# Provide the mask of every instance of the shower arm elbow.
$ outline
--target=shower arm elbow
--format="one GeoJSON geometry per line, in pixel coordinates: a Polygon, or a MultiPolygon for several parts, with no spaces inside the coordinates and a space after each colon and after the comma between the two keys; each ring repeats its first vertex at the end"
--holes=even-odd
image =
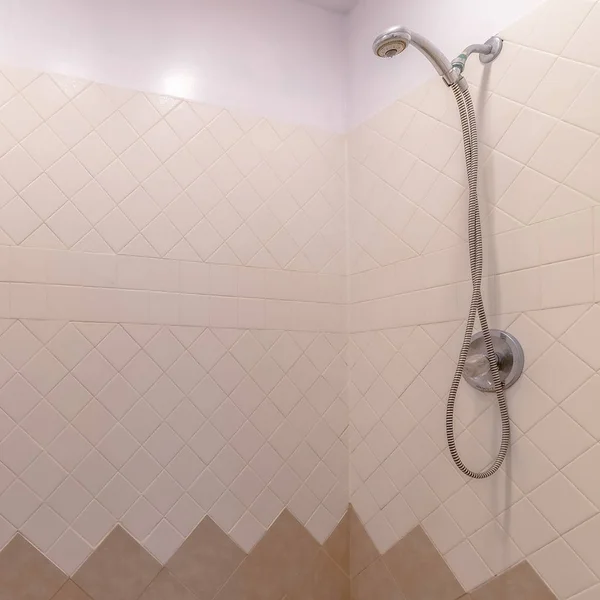
{"type": "Polygon", "coordinates": [[[475,53],[479,54],[481,62],[485,64],[493,61],[498,56],[502,49],[503,42],[502,39],[497,36],[493,36],[483,44],[473,44],[468,47],[452,61],[452,68],[462,75],[467,61],[470,55],[475,53]]]}

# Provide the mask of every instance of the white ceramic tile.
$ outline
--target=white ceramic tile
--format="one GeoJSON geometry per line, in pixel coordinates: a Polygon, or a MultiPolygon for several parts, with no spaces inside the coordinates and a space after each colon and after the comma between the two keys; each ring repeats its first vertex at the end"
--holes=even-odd
{"type": "Polygon", "coordinates": [[[550,69],[544,78],[528,100],[528,106],[557,117],[562,116],[567,111],[566,119],[570,122],[583,126],[574,114],[583,116],[583,112],[578,112],[584,107],[578,98],[572,113],[569,108],[582,90],[594,75],[594,71],[591,67],[577,62],[559,58],[550,69]]]}
{"type": "Polygon", "coordinates": [[[527,499],[523,499],[512,507],[498,518],[501,525],[514,541],[526,557],[556,539],[559,535],[555,530],[527,499]]]}
{"type": "Polygon", "coordinates": [[[573,304],[592,302],[593,294],[591,287],[592,280],[593,266],[590,256],[579,259],[572,260],[545,266],[541,269],[542,291],[542,303],[543,307],[562,306],[573,304]]]}
{"type": "Polygon", "coordinates": [[[80,515],[73,525],[73,529],[86,541],[92,546],[98,545],[107,534],[111,531],[115,524],[115,519],[96,501],[92,501],[80,515]]]}
{"type": "Polygon", "coordinates": [[[138,443],[128,432],[123,426],[116,424],[97,446],[104,456],[117,468],[121,468],[138,449],[138,443]]]}
{"type": "MultiPolygon", "coordinates": [[[[41,396],[36,391],[24,378],[17,374],[10,379],[0,391],[0,406],[13,420],[20,421],[41,401],[41,396]]],[[[12,428],[12,424],[10,420],[6,423],[5,421],[3,429],[7,432],[12,428]]]]}
{"type": "Polygon", "coordinates": [[[470,540],[474,547],[481,556],[490,569],[495,573],[499,573],[507,569],[514,564],[520,561],[523,555],[506,532],[497,522],[493,521],[471,536],[470,540]]]}
{"type": "Polygon", "coordinates": [[[598,375],[595,375],[585,383],[566,399],[561,405],[564,411],[568,413],[575,421],[585,429],[597,440],[600,434],[598,427],[598,419],[596,418],[597,404],[595,401],[596,395],[600,387],[600,379],[598,375]]]}
{"type": "Polygon", "coordinates": [[[596,135],[583,129],[559,122],[537,149],[529,162],[530,166],[546,175],[562,182],[586,154],[596,140],[596,135]],[[563,150],[569,148],[568,153],[563,150]]]}
{"type": "Polygon", "coordinates": [[[600,569],[600,565],[598,561],[598,555],[594,547],[597,539],[597,535],[600,519],[596,517],[583,523],[576,528],[565,535],[566,542],[574,549],[577,554],[597,576],[600,569]]]}
{"type": "Polygon", "coordinates": [[[496,90],[500,94],[518,102],[525,103],[543,78],[556,59],[553,55],[541,52],[528,48],[522,48],[519,53],[517,58],[509,68],[504,76],[500,81],[496,90]]]}
{"type": "Polygon", "coordinates": [[[168,514],[167,518],[183,536],[187,537],[195,528],[203,517],[205,513],[196,502],[186,493],[174,506],[168,514]]]}
{"type": "Polygon", "coordinates": [[[560,344],[556,343],[530,367],[528,374],[532,381],[548,394],[557,402],[564,400],[592,375],[593,371],[582,361],[560,344]]]}
{"type": "Polygon", "coordinates": [[[583,90],[575,100],[566,113],[565,118],[568,122],[593,132],[600,133],[600,126],[597,108],[592,99],[598,88],[600,80],[596,74],[583,89],[583,90]]]}
{"type": "Polygon", "coordinates": [[[563,343],[571,350],[586,361],[592,368],[596,369],[600,368],[600,364],[592,351],[591,344],[591,339],[600,326],[598,321],[600,317],[597,306],[592,306],[592,308],[581,317],[562,337],[563,343]]]}
{"type": "Polygon", "coordinates": [[[568,3],[561,0],[555,0],[543,4],[521,19],[504,31],[506,39],[527,45],[559,55],[573,34],[581,24],[591,7],[589,2],[584,0],[572,3],[568,3]]]}
{"type": "Polygon", "coordinates": [[[250,513],[246,512],[234,527],[231,532],[232,539],[246,552],[250,552],[255,545],[262,537],[265,531],[263,527],[250,513]]]}
{"type": "Polygon", "coordinates": [[[591,501],[597,506],[600,502],[600,495],[598,486],[595,478],[588,478],[584,476],[586,471],[597,457],[599,452],[597,445],[574,461],[564,469],[565,476],[591,501]]]}
{"type": "Polygon", "coordinates": [[[542,222],[538,226],[540,261],[545,263],[571,259],[591,254],[593,246],[593,234],[590,217],[586,211],[581,211],[570,215],[542,222]]]}
{"type": "Polygon", "coordinates": [[[6,520],[10,522],[15,528],[20,528],[39,507],[41,503],[40,499],[28,488],[21,481],[17,480],[0,496],[0,511],[6,520]]]}
{"type": "Polygon", "coordinates": [[[523,223],[528,223],[531,219],[548,199],[556,187],[556,183],[538,172],[528,168],[524,168],[500,200],[497,206],[523,223]]]}
{"type": "Polygon", "coordinates": [[[141,496],[136,502],[125,514],[122,520],[122,524],[130,533],[134,537],[139,540],[146,538],[154,528],[161,521],[161,515],[149,502],[141,496]]]}
{"type": "Polygon", "coordinates": [[[587,590],[573,597],[579,600],[594,600],[594,598],[597,598],[600,591],[600,585],[595,585],[587,590]]]}
{"type": "Polygon", "coordinates": [[[23,481],[41,498],[46,501],[50,495],[67,477],[67,472],[55,461],[46,453],[41,453],[22,475],[23,481]]]}
{"type": "Polygon", "coordinates": [[[48,124],[65,145],[70,148],[74,146],[84,138],[91,130],[90,125],[73,104],[67,104],[48,119],[48,124]]]}
{"type": "Polygon", "coordinates": [[[68,522],[73,522],[81,512],[89,503],[93,498],[74,478],[70,477],[61,483],[47,501],[51,507],[68,522]]]}
{"type": "Polygon", "coordinates": [[[117,519],[121,518],[123,515],[137,499],[138,494],[134,487],[120,474],[116,474],[113,478],[102,490],[98,496],[98,501],[117,519]]]}
{"type": "Polygon", "coordinates": [[[6,436],[0,444],[0,460],[16,474],[21,475],[25,469],[29,466],[41,451],[41,449],[29,435],[20,427],[16,427],[8,436],[6,436]]]}
{"type": "Polygon", "coordinates": [[[520,162],[525,163],[529,161],[543,141],[545,140],[555,124],[555,120],[536,110],[532,110],[528,108],[524,108],[519,114],[500,141],[497,146],[498,150],[506,154],[512,158],[520,162]]]}
{"type": "Polygon", "coordinates": [[[445,502],[445,507],[451,516],[458,524],[465,534],[470,535],[492,520],[492,515],[481,502],[470,488],[465,486],[445,502]]]}
{"type": "Polygon", "coordinates": [[[515,460],[511,465],[510,476],[524,493],[529,493],[557,472],[557,468],[543,452],[528,437],[524,436],[513,445],[512,450],[515,460]]]}
{"type": "Polygon", "coordinates": [[[64,532],[67,528],[66,522],[50,508],[44,504],[32,515],[24,525],[21,530],[26,537],[42,551],[46,552],[57,540],[64,532]]]}
{"type": "Polygon", "coordinates": [[[53,546],[48,553],[51,558],[65,573],[74,574],[78,568],[92,551],[91,547],[75,532],[71,529],[68,529],[53,546]]]}
{"type": "Polygon", "coordinates": [[[594,6],[581,26],[575,33],[564,50],[564,56],[589,64],[600,66],[600,58],[597,52],[586,52],[587,47],[596,26],[600,17],[600,14],[597,6],[594,6]]]}
{"type": "Polygon", "coordinates": [[[7,128],[17,141],[21,140],[34,130],[42,121],[41,117],[37,113],[28,101],[21,94],[14,97],[5,104],[0,112],[0,122],[7,128]]]}
{"type": "Polygon", "coordinates": [[[593,165],[597,163],[598,156],[600,152],[600,143],[597,142],[592,148],[583,158],[566,179],[566,183],[580,192],[596,200],[600,198],[598,190],[598,174],[594,169],[593,165]]]}
{"type": "Polygon", "coordinates": [[[556,408],[529,431],[528,436],[557,467],[561,468],[579,456],[594,444],[594,439],[560,408],[556,408]],[[555,444],[555,439],[561,439],[561,444],[555,444]]]}
{"type": "Polygon", "coordinates": [[[183,537],[168,521],[163,519],[152,532],[145,542],[147,548],[160,562],[164,564],[169,560],[184,541],[183,537]]]}
{"type": "Polygon", "coordinates": [[[423,521],[423,528],[440,553],[445,554],[458,544],[463,540],[464,535],[458,526],[443,507],[441,507],[430,515],[423,521]]]}
{"type": "Polygon", "coordinates": [[[534,491],[529,497],[532,503],[559,533],[563,533],[581,523],[595,514],[597,510],[562,474],[557,474],[534,491]],[[564,507],[570,507],[567,512],[564,507]]]}

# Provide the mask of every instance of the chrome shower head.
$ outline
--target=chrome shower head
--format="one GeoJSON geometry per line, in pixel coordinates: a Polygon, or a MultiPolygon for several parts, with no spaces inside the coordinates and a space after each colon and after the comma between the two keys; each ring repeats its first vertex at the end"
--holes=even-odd
{"type": "Polygon", "coordinates": [[[411,41],[411,37],[409,31],[399,30],[395,30],[399,28],[394,28],[394,31],[389,30],[379,35],[374,42],[373,46],[373,50],[376,55],[382,58],[391,58],[405,50],[407,46],[411,41]]]}
{"type": "Polygon", "coordinates": [[[404,27],[397,26],[389,29],[380,34],[375,40],[373,44],[373,51],[379,57],[386,58],[390,58],[400,53],[410,44],[417,48],[432,64],[436,70],[444,79],[448,85],[451,85],[460,79],[461,75],[453,70],[452,64],[439,49],[426,38],[404,27]]]}

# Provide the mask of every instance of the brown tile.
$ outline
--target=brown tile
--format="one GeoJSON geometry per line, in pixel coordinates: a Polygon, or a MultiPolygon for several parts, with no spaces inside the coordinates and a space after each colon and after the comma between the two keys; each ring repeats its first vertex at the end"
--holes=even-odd
{"type": "Polygon", "coordinates": [[[398,585],[406,600],[456,600],[464,595],[464,591],[442,558],[421,527],[416,527],[384,555],[384,561],[398,585]]]}
{"type": "Polygon", "coordinates": [[[70,579],[59,591],[51,600],[91,600],[89,596],[70,579]]]}
{"type": "Polygon", "coordinates": [[[514,599],[541,600],[556,600],[556,596],[551,592],[527,561],[523,561],[503,574],[490,580],[479,588],[471,593],[472,600],[510,600],[514,599]]]}
{"type": "Polygon", "coordinates": [[[285,509],[217,596],[217,600],[278,600],[295,590],[300,581],[310,573],[321,548],[311,534],[285,509]]]}
{"type": "Polygon", "coordinates": [[[287,597],[290,600],[350,600],[350,582],[348,577],[334,561],[329,557],[327,553],[322,550],[319,553],[312,569],[287,597]]]}
{"type": "Polygon", "coordinates": [[[146,589],[139,600],[196,600],[194,595],[171,575],[165,567],[146,589]]]}
{"type": "Polygon", "coordinates": [[[380,557],[379,553],[366,530],[360,521],[354,510],[351,507],[348,512],[349,528],[349,573],[351,577],[355,577],[361,571],[380,557]]]}
{"type": "Polygon", "coordinates": [[[356,577],[351,582],[351,595],[353,600],[403,600],[403,597],[395,581],[384,563],[381,557],[365,569],[356,577]]]}
{"type": "Polygon", "coordinates": [[[169,561],[166,566],[176,579],[186,586],[201,600],[211,600],[244,559],[245,553],[207,516],[201,522],[169,561]]]}
{"type": "Polygon", "coordinates": [[[144,590],[156,576],[161,568],[160,564],[134,539],[121,527],[117,526],[79,569],[73,577],[74,582],[86,592],[94,600],[136,600],[144,590]]]}
{"type": "Polygon", "coordinates": [[[349,574],[349,552],[350,548],[349,533],[349,512],[347,511],[323,546],[324,549],[329,555],[342,569],[347,574],[349,574]]]}
{"type": "Polygon", "coordinates": [[[11,541],[0,553],[0,600],[50,600],[66,581],[67,576],[42,555],[37,549],[24,539],[21,535],[17,534],[11,541]]]}

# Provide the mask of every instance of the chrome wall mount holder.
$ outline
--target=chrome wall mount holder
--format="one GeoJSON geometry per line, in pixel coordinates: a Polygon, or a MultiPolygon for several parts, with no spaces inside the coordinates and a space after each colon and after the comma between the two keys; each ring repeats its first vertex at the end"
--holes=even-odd
{"type": "MultiPolygon", "coordinates": [[[[497,359],[498,372],[505,388],[512,386],[522,374],[524,365],[524,355],[522,347],[516,338],[506,331],[492,329],[490,332],[497,359]]],[[[473,387],[484,392],[495,392],[490,364],[487,355],[483,335],[480,331],[472,337],[469,353],[466,360],[463,375],[464,379],[473,387]]]]}
{"type": "Polygon", "coordinates": [[[484,45],[489,47],[492,49],[487,53],[479,53],[480,62],[484,64],[488,64],[494,61],[500,54],[502,50],[503,46],[503,40],[498,36],[493,36],[487,40],[484,45]]]}

